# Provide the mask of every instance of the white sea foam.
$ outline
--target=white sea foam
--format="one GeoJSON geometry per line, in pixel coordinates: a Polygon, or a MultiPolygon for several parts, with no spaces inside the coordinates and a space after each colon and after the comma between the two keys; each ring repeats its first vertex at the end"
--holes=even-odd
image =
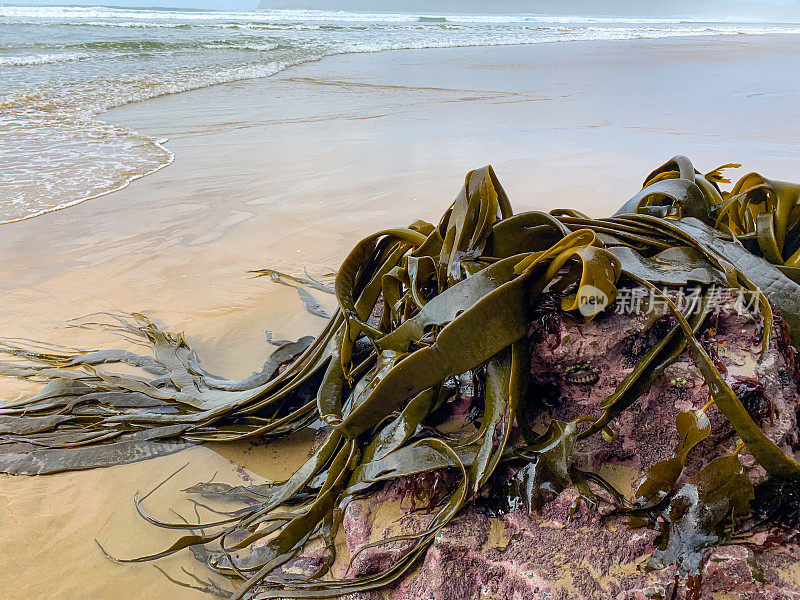
{"type": "Polygon", "coordinates": [[[5,67],[41,65],[75,61],[90,58],[92,55],[88,53],[82,53],[68,52],[66,53],[50,53],[29,55],[11,56],[0,56],[0,68],[5,67]]]}
{"type": "MultiPolygon", "coordinates": [[[[400,13],[311,10],[269,10],[245,11],[184,10],[62,6],[0,6],[0,18],[13,19],[23,18],[85,23],[87,19],[141,19],[153,26],[158,26],[160,21],[200,22],[205,21],[273,21],[377,23],[406,23],[419,22],[420,18],[444,18],[448,22],[483,24],[556,23],[570,24],[583,23],[596,23],[603,24],[618,23],[626,25],[651,24],[663,25],[667,24],[708,22],[708,18],[685,18],[626,17],[602,16],[516,14],[512,15],[428,13],[400,13]]],[[[752,23],[764,23],[763,19],[752,18],[738,21],[752,23]]],[[[135,22],[127,21],[119,26],[139,25],[135,22]]],[[[717,22],[725,22],[733,19],[727,18],[717,22]]],[[[111,21],[96,23],[111,24],[111,21]]]]}
{"type": "Polygon", "coordinates": [[[101,19],[124,19],[137,18],[155,20],[168,20],[177,19],[185,21],[266,19],[272,20],[313,21],[334,22],[339,21],[362,22],[416,22],[420,16],[433,17],[443,16],[452,21],[487,23],[550,22],[556,20],[563,22],[588,22],[661,23],[680,22],[680,19],[598,17],[527,15],[463,15],[440,13],[401,13],[298,10],[220,11],[151,9],[63,6],[0,6],[0,17],[16,18],[56,19],[61,20],[94,18],[101,19]]]}

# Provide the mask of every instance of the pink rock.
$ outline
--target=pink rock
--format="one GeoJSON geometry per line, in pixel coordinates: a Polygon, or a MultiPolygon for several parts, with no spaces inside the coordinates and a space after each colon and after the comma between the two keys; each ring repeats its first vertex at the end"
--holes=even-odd
{"type": "MultiPolygon", "coordinates": [[[[629,529],[622,518],[606,518],[582,504],[576,505],[577,493],[569,488],[535,514],[518,510],[492,519],[474,505],[441,530],[417,566],[382,596],[394,600],[611,600],[664,600],[671,597],[674,585],[674,567],[652,573],[644,570],[657,533],[649,529],[629,529]]],[[[551,418],[567,421],[586,414],[598,414],[601,403],[634,367],[636,357],[658,340],[659,332],[647,333],[658,317],[644,312],[636,315],[605,313],[588,323],[569,317],[553,321],[543,335],[532,335],[532,376],[545,386],[557,387],[557,394],[541,394],[543,419],[532,423],[546,426],[551,418]],[[570,383],[563,375],[570,365],[585,365],[599,375],[595,384],[570,383]]],[[[710,394],[688,351],[671,366],[649,391],[612,423],[619,437],[610,443],[596,436],[578,445],[577,465],[592,471],[604,464],[630,468],[641,477],[653,464],[670,456],[677,441],[675,418],[679,412],[704,407],[710,394]]],[[[799,445],[797,418],[800,402],[792,358],[773,340],[765,359],[759,363],[759,323],[753,315],[736,313],[736,295],[722,296],[715,335],[705,342],[726,369],[725,378],[731,384],[743,377],[757,379],[776,409],[772,421],[762,424],[768,436],[789,453],[799,445]]],[[[752,548],[731,545],[715,548],[702,573],[702,600],[724,597],[746,600],[799,600],[798,583],[789,576],[800,560],[800,546],[768,547],[765,537],[753,539],[752,548]]],[[[352,502],[344,515],[344,530],[350,555],[356,555],[349,576],[381,572],[401,558],[416,542],[408,540],[361,550],[367,543],[394,535],[422,532],[434,515],[422,509],[410,514],[400,506],[405,483],[399,480],[373,496],[352,502]],[[379,514],[391,506],[397,519],[391,527],[379,514]]],[[[690,474],[716,456],[730,452],[736,443],[734,433],[722,414],[713,406],[709,411],[713,435],[693,451],[685,473],[690,474]]],[[[463,417],[470,397],[463,393],[456,412],[463,417]]],[[[360,594],[352,600],[371,600],[381,595],[360,594]]],[[[754,481],[764,475],[759,468],[750,473],[754,481]]]]}

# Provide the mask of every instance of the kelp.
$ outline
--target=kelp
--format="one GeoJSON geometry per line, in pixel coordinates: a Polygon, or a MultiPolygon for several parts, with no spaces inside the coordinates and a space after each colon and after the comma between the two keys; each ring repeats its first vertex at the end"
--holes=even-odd
{"type": "MultiPolygon", "coordinates": [[[[648,175],[643,188],[611,218],[593,218],[570,209],[515,214],[491,166],[468,173],[463,189],[437,226],[423,221],[378,232],[357,243],[338,270],[332,287],[307,274],[299,277],[269,269],[253,272],[297,289],[311,313],[323,314],[307,288],[335,295],[338,308],[317,337],[281,343],[259,372],[235,382],[206,371],[184,336],[163,330],[144,315],[112,315],[80,326],[101,328],[150,349],[152,356],[105,349],[88,352],[9,339],[1,344],[0,373],[46,384],[33,398],[0,406],[0,471],[13,474],[39,474],[124,463],[180,449],[184,444],[283,437],[311,425],[320,430],[321,441],[310,458],[287,481],[244,488],[212,483],[194,485],[186,493],[245,505],[208,523],[164,522],[151,517],[137,498],[138,512],[153,525],[187,532],[170,547],[152,556],[121,560],[152,560],[188,547],[211,568],[239,582],[232,598],[327,598],[385,587],[403,576],[425,552],[439,531],[502,478],[506,491],[534,511],[572,484],[591,505],[598,499],[592,488],[604,490],[618,513],[663,529],[653,563],[677,564],[681,572],[696,578],[704,550],[721,539],[746,516],[753,491],[738,454],[749,452],[775,482],[800,482],[800,465],[777,446],[762,429],[770,415],[767,401],[736,383],[732,388],[698,337],[708,319],[715,290],[732,289],[752,297],[762,320],[762,359],[776,330],[786,348],[800,340],[800,186],[749,175],[724,192],[723,166],[702,175],[685,157],[675,157],[648,175]],[[632,355],[634,367],[595,413],[568,422],[552,421],[543,435],[530,424],[556,400],[552,387],[529,380],[530,341],[548,339],[552,349],[560,312],[591,320],[613,305],[620,288],[644,285],[665,307],[656,343],[632,355]],[[636,402],[678,357],[690,350],[711,392],[710,404],[678,415],[679,442],[672,457],[654,466],[629,500],[596,474],[577,470],[572,457],[582,440],[599,434],[611,442],[613,421],[636,402]],[[430,493],[430,518],[421,532],[381,540],[371,545],[408,541],[407,550],[379,574],[333,577],[338,535],[348,503],[388,483],[410,477],[430,493]],[[741,440],[735,454],[713,460],[679,486],[688,456],[711,432],[705,410],[715,403],[741,440]],[[459,398],[459,378],[472,381],[474,432],[464,435],[445,434],[437,427],[446,408],[459,398]],[[313,545],[324,548],[327,557],[314,572],[302,575],[282,568],[313,545]],[[662,288],[691,285],[701,289],[699,310],[683,313],[662,288]]],[[[592,373],[578,369],[563,376],[591,386],[592,373]]]]}
{"type": "Polygon", "coordinates": [[[260,269],[252,272],[258,277],[267,276],[274,282],[290,287],[295,288],[301,300],[303,301],[305,310],[311,314],[318,317],[329,319],[330,315],[313,295],[305,288],[307,287],[330,294],[335,293],[332,287],[312,277],[306,271],[305,276],[300,277],[270,269],[260,269]]]}
{"type": "Polygon", "coordinates": [[[649,510],[663,501],[673,491],[684,468],[688,457],[693,448],[711,435],[711,426],[709,420],[704,411],[700,410],[692,410],[679,413],[676,419],[676,426],[679,436],[679,443],[672,456],[653,465],[636,490],[633,502],[634,507],[638,512],[649,510]]]}
{"type": "Polygon", "coordinates": [[[730,535],[731,528],[744,520],[750,511],[750,504],[754,497],[754,489],[737,454],[716,458],[703,467],[698,473],[688,479],[672,497],[662,515],[663,519],[660,523],[661,534],[656,543],[656,548],[649,566],[657,568],[672,564],[677,565],[680,573],[699,578],[704,549],[711,547],[730,535]]]}

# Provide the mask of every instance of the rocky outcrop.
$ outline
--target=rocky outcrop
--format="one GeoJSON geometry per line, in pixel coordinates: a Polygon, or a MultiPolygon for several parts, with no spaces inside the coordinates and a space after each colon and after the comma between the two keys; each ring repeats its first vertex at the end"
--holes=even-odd
{"type": "MultiPolygon", "coordinates": [[[[352,600],[388,597],[392,600],[475,600],[488,598],[530,600],[649,600],[672,598],[676,568],[648,571],[647,566],[658,533],[651,528],[628,528],[627,520],[580,501],[575,488],[568,488],[538,511],[515,510],[498,516],[478,503],[442,529],[418,566],[385,594],[363,594],[352,600]]],[[[532,426],[555,419],[567,421],[584,414],[596,414],[599,406],[632,369],[637,359],[664,334],[664,315],[642,306],[634,313],[608,311],[588,324],[556,311],[547,317],[545,326],[532,328],[531,343],[532,403],[538,402],[541,419],[533,418],[532,426]]],[[[704,344],[753,416],[776,443],[789,453],[798,447],[797,413],[800,406],[792,348],[781,341],[780,323],[766,357],[759,362],[762,331],[761,320],[744,309],[735,294],[722,294],[715,298],[716,310],[702,336],[704,344]]],[[[630,498],[637,481],[657,462],[670,456],[678,440],[674,421],[679,412],[705,407],[709,392],[690,355],[686,352],[663,373],[650,390],[611,424],[618,435],[611,443],[596,435],[577,446],[577,464],[582,468],[599,472],[630,498]]],[[[787,542],[775,545],[764,533],[710,551],[701,573],[701,600],[733,599],[762,600],[800,600],[800,546],[787,542]]],[[[352,563],[338,574],[352,576],[382,572],[415,543],[409,539],[363,549],[368,543],[422,531],[433,513],[412,505],[420,482],[395,481],[375,496],[351,502],[345,514],[344,531],[352,563]]],[[[682,477],[689,477],[712,458],[733,451],[735,438],[723,415],[712,406],[707,410],[713,434],[693,450],[682,477]]],[[[468,396],[453,414],[461,416],[464,427],[472,426],[464,411],[468,396]]],[[[755,483],[764,477],[756,466],[748,474],[755,483]]],[[[753,465],[751,457],[743,455],[743,462],[753,465]]],[[[682,585],[676,597],[685,597],[682,585]]]]}

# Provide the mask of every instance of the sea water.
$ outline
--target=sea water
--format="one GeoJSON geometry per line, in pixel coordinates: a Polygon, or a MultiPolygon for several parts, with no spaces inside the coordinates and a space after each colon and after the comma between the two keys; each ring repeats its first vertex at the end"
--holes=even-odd
{"type": "Polygon", "coordinates": [[[354,13],[331,11],[254,11],[240,12],[152,8],[138,9],[95,7],[29,7],[0,5],[0,224],[32,217],[106,194],[171,163],[173,156],[162,142],[120,125],[103,122],[102,113],[110,108],[155,97],[232,81],[270,76],[290,66],[335,54],[373,52],[395,49],[495,45],[686,36],[800,33],[800,24],[709,22],[672,19],[630,19],[586,17],[354,13]]]}

